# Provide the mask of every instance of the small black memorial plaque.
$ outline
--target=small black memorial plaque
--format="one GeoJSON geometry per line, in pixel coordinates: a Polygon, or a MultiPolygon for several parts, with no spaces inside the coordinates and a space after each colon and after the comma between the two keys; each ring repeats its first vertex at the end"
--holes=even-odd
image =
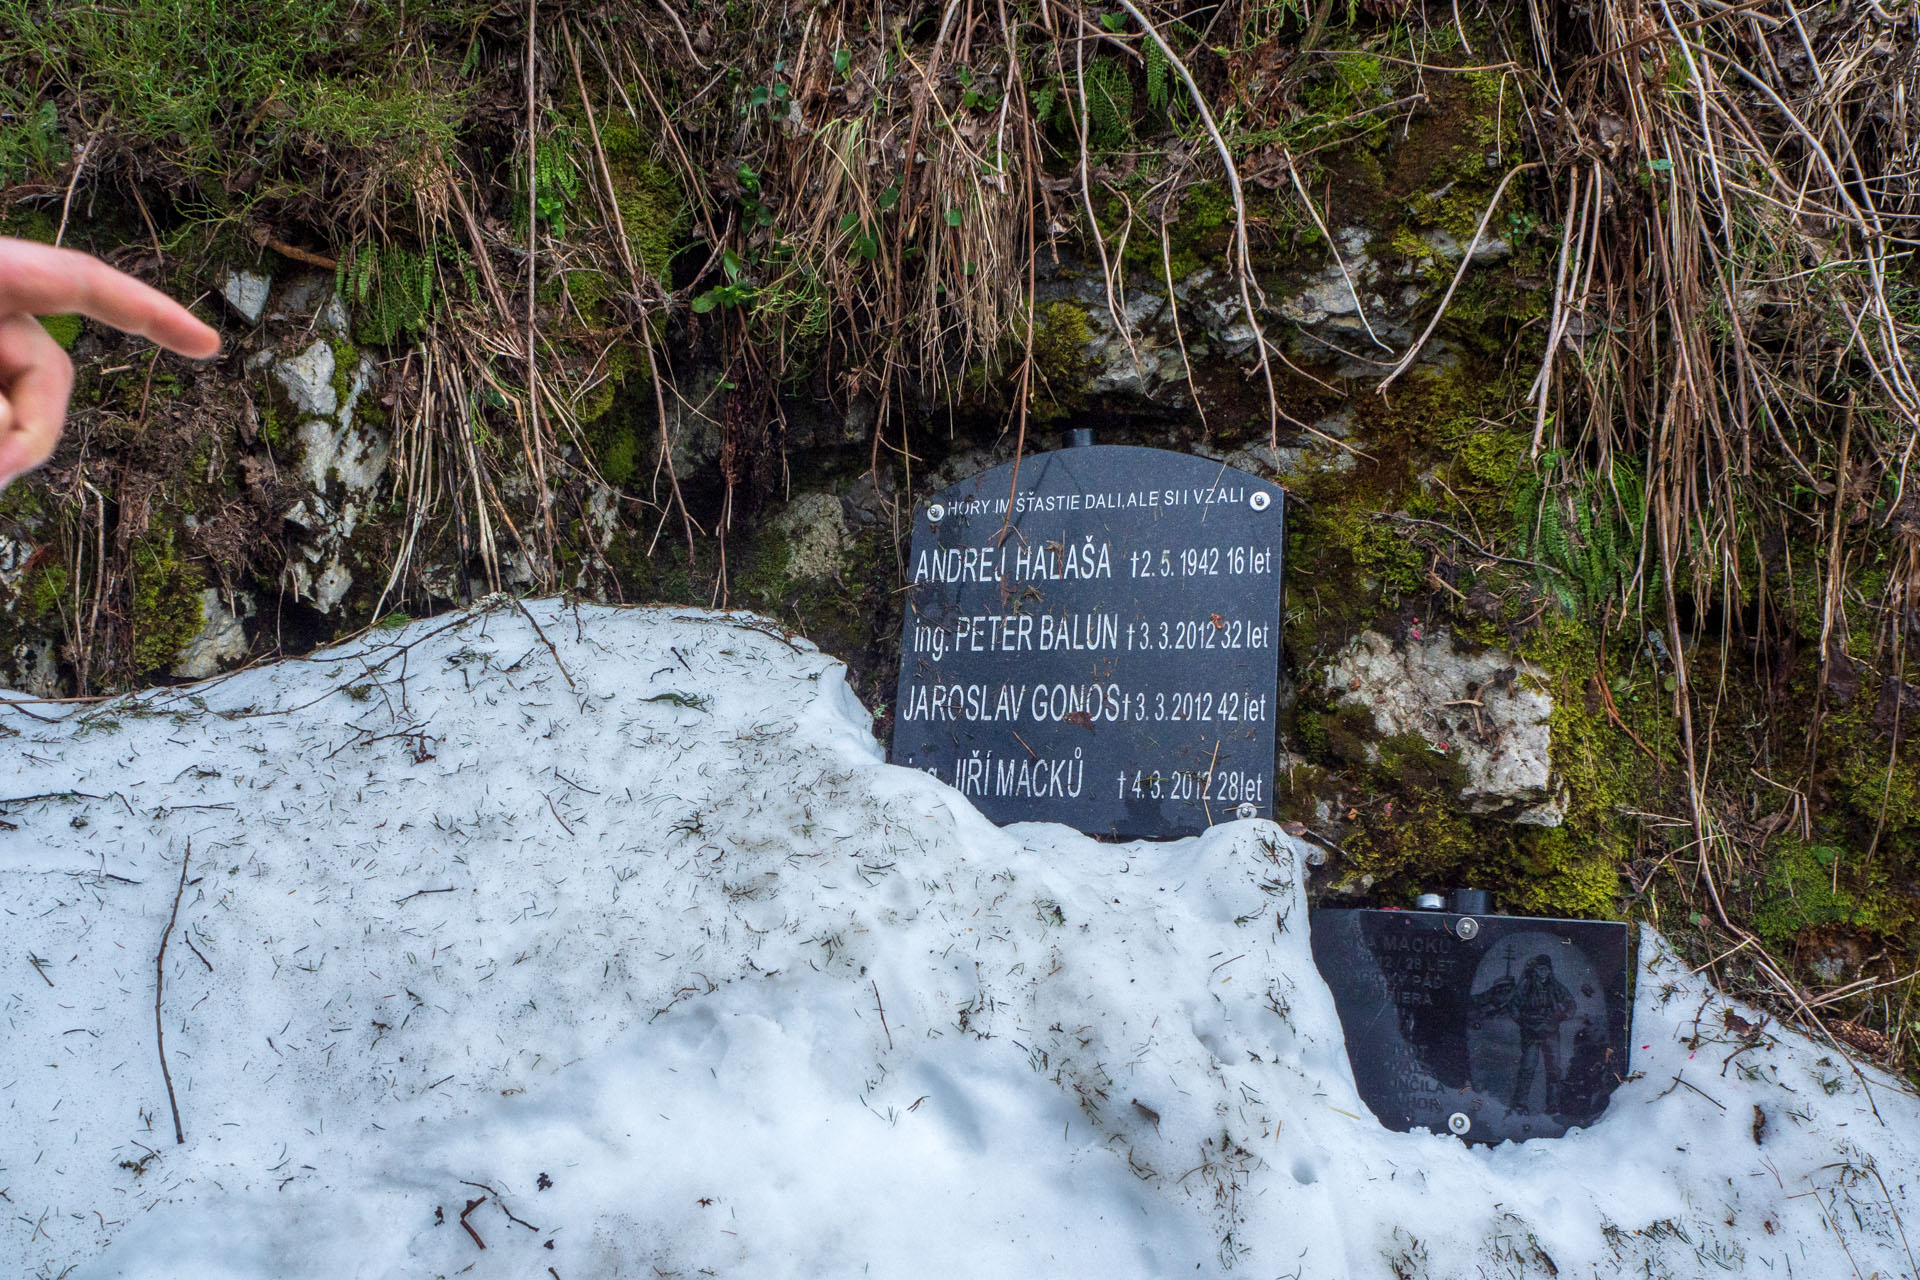
{"type": "Polygon", "coordinates": [[[1554,920],[1441,911],[1321,910],[1311,917],[1311,944],[1317,967],[1333,992],[1359,1094],[1385,1126],[1403,1131],[1421,1127],[1484,1143],[1557,1136],[1598,1119],[1616,1085],[1628,1074],[1631,989],[1630,926],[1623,923],[1554,920]]]}
{"type": "Polygon", "coordinates": [[[934,495],[915,514],[891,760],[926,771],[957,788],[995,822],[1057,821],[1091,834],[1163,838],[1190,834],[1235,817],[1270,816],[1281,611],[1284,491],[1269,482],[1203,458],[1132,446],[1085,446],[1024,458],[983,473],[934,495]]]}

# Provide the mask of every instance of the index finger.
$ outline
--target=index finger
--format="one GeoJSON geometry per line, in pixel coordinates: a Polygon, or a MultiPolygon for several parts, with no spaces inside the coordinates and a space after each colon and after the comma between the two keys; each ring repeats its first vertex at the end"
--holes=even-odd
{"type": "Polygon", "coordinates": [[[42,315],[78,313],[129,333],[145,337],[170,350],[196,358],[210,357],[219,351],[219,334],[164,294],[86,254],[27,241],[0,237],[0,315],[11,313],[42,315]]]}

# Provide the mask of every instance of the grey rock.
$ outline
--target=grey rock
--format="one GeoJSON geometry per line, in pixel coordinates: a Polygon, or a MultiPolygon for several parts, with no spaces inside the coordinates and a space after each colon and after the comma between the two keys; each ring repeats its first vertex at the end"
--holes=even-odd
{"type": "Polygon", "coordinates": [[[337,480],[347,493],[365,493],[384,472],[391,453],[385,433],[348,425],[337,426],[322,419],[310,419],[299,426],[298,437],[303,447],[302,475],[316,491],[324,491],[331,480],[337,480]]]}
{"type": "Polygon", "coordinates": [[[883,471],[878,473],[870,470],[854,481],[844,501],[848,516],[859,526],[868,527],[880,522],[889,515],[899,500],[890,472],[883,471]]]}
{"type": "Polygon", "coordinates": [[[1558,827],[1567,807],[1563,786],[1551,771],[1551,702],[1542,671],[1499,650],[1467,651],[1446,631],[1423,631],[1416,626],[1402,646],[1375,631],[1364,632],[1326,668],[1326,688],[1337,697],[1366,706],[1381,735],[1413,734],[1460,762],[1466,779],[1460,798],[1470,812],[1500,816],[1517,823],[1558,827]]]}
{"type": "Polygon", "coordinates": [[[221,283],[220,291],[223,298],[238,316],[250,324],[258,323],[264,313],[271,290],[271,280],[268,276],[248,271],[229,269],[221,283]]]}
{"type": "Polygon", "coordinates": [[[421,583],[431,596],[439,600],[456,601],[464,598],[459,575],[455,566],[444,562],[435,562],[423,566],[421,570],[421,583]]]}
{"type": "Polygon", "coordinates": [[[313,565],[301,560],[292,560],[288,572],[295,599],[305,601],[322,614],[332,614],[351,587],[353,580],[351,572],[335,557],[316,570],[313,565]]]}
{"type": "Polygon", "coordinates": [[[786,570],[790,578],[817,580],[838,577],[840,557],[849,539],[842,502],[836,495],[815,492],[796,496],[773,521],[774,527],[788,540],[789,554],[786,570]]]}
{"type": "MultiPolygon", "coordinates": [[[[1474,246],[1471,261],[1477,264],[1499,261],[1512,255],[1513,248],[1511,242],[1498,236],[1483,236],[1474,246]]],[[[1422,236],[1437,258],[1449,261],[1460,259],[1465,247],[1460,240],[1444,230],[1434,229],[1422,236]]]]}
{"type": "Polygon", "coordinates": [[[333,385],[335,358],[331,345],[325,340],[318,340],[294,356],[277,358],[271,368],[296,408],[306,413],[331,418],[339,408],[338,395],[333,385]]]}
{"type": "Polygon", "coordinates": [[[33,697],[47,698],[58,697],[62,692],[57,661],[57,642],[51,637],[28,636],[12,647],[10,681],[13,689],[33,697]]]}
{"type": "Polygon", "coordinates": [[[209,588],[199,592],[203,623],[201,631],[180,650],[172,667],[172,676],[184,679],[206,679],[244,660],[248,655],[249,647],[242,620],[253,613],[252,600],[243,593],[236,596],[237,613],[228,609],[219,591],[209,588]]]}
{"type": "MultiPolygon", "coordinates": [[[[0,535],[0,584],[17,594],[25,569],[36,549],[30,541],[0,535]]],[[[10,612],[17,600],[9,600],[7,607],[10,612]]]]}
{"type": "Polygon", "coordinates": [[[723,442],[720,419],[724,406],[724,390],[719,373],[702,371],[695,375],[677,396],[669,397],[666,405],[667,431],[675,477],[683,483],[706,467],[716,465],[721,456],[723,442]]]}
{"type": "Polygon", "coordinates": [[[329,297],[319,310],[317,317],[318,322],[339,337],[347,337],[350,326],[349,314],[337,294],[329,297]]]}
{"type": "Polygon", "coordinates": [[[333,274],[317,271],[299,273],[284,286],[269,317],[274,320],[289,321],[305,326],[320,322],[322,312],[329,302],[335,300],[335,280],[333,274]]]}

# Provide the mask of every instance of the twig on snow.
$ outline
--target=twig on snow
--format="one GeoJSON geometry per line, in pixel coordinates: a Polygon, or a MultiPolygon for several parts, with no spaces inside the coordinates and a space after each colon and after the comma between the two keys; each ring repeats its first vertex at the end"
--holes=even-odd
{"type": "Polygon", "coordinates": [[[186,885],[192,845],[189,839],[183,856],[181,872],[167,926],[162,936],[156,956],[155,1016],[157,1049],[170,1106],[177,1144],[184,1144],[184,1134],[174,1088],[164,1051],[164,1037],[162,1013],[162,1000],[164,981],[164,958],[170,936],[176,924],[179,905],[186,885]]]}

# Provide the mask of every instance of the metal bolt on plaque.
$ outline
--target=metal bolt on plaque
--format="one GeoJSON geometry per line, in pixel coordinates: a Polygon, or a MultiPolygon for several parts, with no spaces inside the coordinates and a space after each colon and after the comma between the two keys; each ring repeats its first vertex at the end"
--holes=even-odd
{"type": "Polygon", "coordinates": [[[1458,889],[1445,900],[1423,894],[1415,910],[1319,910],[1311,918],[1311,947],[1317,965],[1332,992],[1359,1093],[1381,1123],[1392,1129],[1446,1131],[1477,1144],[1558,1136],[1599,1119],[1614,1089],[1629,1073],[1632,936],[1626,923],[1511,917],[1492,913],[1485,892],[1458,889]]]}
{"type": "Polygon", "coordinates": [[[1278,486],[1209,459],[1154,449],[1086,444],[1084,436],[1073,447],[998,466],[933,495],[915,513],[891,761],[930,773],[955,787],[994,822],[1058,821],[1090,834],[1161,838],[1194,834],[1217,822],[1272,815],[1285,495],[1278,486]]]}

